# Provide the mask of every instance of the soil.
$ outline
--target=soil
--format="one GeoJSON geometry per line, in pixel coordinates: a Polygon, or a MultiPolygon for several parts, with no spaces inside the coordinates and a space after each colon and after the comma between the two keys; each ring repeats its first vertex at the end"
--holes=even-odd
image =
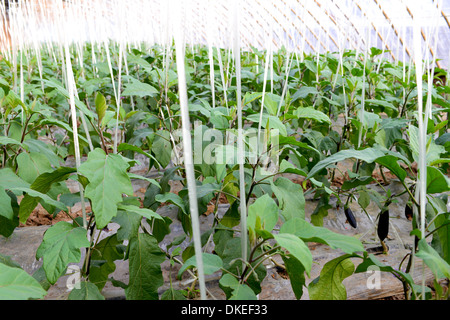
{"type": "MultiPolygon", "coordinates": [[[[30,215],[28,219],[25,224],[21,223],[20,222],[19,227],[39,226],[46,225],[53,225],[61,221],[72,221],[72,219],[63,212],[61,212],[54,216],[50,214],[39,204],[33,211],[30,215]]],[[[74,219],[83,215],[81,209],[79,210],[69,212],[74,219]]],[[[87,207],[86,211],[89,213],[90,211],[90,207],[87,207]]]]}

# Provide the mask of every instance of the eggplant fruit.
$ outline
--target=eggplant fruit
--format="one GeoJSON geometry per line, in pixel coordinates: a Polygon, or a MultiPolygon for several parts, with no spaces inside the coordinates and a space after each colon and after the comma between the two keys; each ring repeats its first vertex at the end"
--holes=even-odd
{"type": "Polygon", "coordinates": [[[347,208],[344,209],[344,212],[348,222],[353,228],[357,228],[357,223],[355,218],[351,209],[347,207],[347,208]]]}
{"type": "Polygon", "coordinates": [[[377,233],[380,240],[381,241],[383,241],[387,236],[389,232],[389,210],[386,209],[380,213],[378,224],[377,233]]]}

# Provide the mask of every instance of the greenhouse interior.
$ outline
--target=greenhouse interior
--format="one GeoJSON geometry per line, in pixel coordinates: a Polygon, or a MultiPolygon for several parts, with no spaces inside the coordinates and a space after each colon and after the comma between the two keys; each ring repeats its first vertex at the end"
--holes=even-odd
{"type": "Polygon", "coordinates": [[[191,0],[0,0],[0,300],[450,300],[450,89],[448,71],[450,60],[450,0],[245,0],[241,1],[191,0]]]}

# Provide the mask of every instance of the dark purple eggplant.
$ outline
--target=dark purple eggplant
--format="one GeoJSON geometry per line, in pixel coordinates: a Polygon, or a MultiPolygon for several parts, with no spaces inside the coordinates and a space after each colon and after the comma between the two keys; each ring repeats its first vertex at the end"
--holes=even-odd
{"type": "Polygon", "coordinates": [[[380,213],[378,224],[377,233],[380,240],[383,241],[387,236],[389,232],[389,211],[387,208],[380,213]]]}
{"type": "Polygon", "coordinates": [[[410,221],[412,220],[413,216],[413,210],[411,205],[407,204],[405,207],[405,217],[410,221]]]}
{"type": "Polygon", "coordinates": [[[344,212],[348,222],[353,228],[357,228],[357,223],[352,211],[350,208],[346,207],[344,210],[344,212]]]}

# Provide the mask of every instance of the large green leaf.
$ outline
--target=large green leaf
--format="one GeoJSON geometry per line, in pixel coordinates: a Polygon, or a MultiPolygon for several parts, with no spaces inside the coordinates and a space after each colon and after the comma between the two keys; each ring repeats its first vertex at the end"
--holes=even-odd
{"type": "Polygon", "coordinates": [[[17,216],[14,212],[12,205],[12,199],[7,193],[5,189],[0,185],[0,235],[8,237],[12,234],[15,228],[19,225],[19,220],[18,222],[17,216]]]}
{"type": "Polygon", "coordinates": [[[378,149],[374,148],[365,148],[367,149],[360,150],[348,149],[340,151],[320,161],[312,168],[308,174],[307,179],[311,178],[318,172],[332,164],[345,160],[349,158],[354,158],[370,163],[374,162],[376,159],[385,156],[384,152],[378,149]]]}
{"type": "Polygon", "coordinates": [[[353,274],[354,270],[354,265],[349,258],[352,255],[343,255],[332,260],[326,263],[320,273],[320,276],[311,282],[308,287],[309,296],[313,300],[345,300],[347,297],[346,287],[341,282],[346,278],[353,274]]]}
{"type": "Polygon", "coordinates": [[[298,260],[303,266],[306,272],[309,276],[312,266],[312,255],[307,245],[297,236],[292,234],[286,233],[282,233],[278,234],[273,234],[274,238],[281,247],[289,251],[290,255],[298,260]]]}
{"type": "Polygon", "coordinates": [[[17,187],[29,187],[30,185],[31,184],[25,181],[14,173],[10,168],[3,168],[5,169],[0,169],[0,186],[1,186],[6,189],[9,189],[17,187]]]}
{"type": "Polygon", "coordinates": [[[427,167],[427,192],[428,194],[445,192],[450,191],[450,179],[446,176],[438,169],[434,167],[428,166],[427,167]]]}
{"type": "MultiPolygon", "coordinates": [[[[262,115],[261,127],[267,129],[275,129],[279,130],[279,134],[282,136],[287,136],[287,131],[286,127],[281,121],[278,117],[266,114],[262,115]]],[[[261,122],[260,121],[260,115],[258,114],[254,114],[247,116],[247,120],[257,123],[261,122]]]]}
{"type": "Polygon", "coordinates": [[[421,239],[418,243],[418,251],[416,254],[416,256],[423,260],[427,266],[431,269],[434,274],[436,278],[441,278],[445,277],[450,279],[450,266],[432,247],[427,244],[426,239],[421,239]]]}
{"type": "Polygon", "coordinates": [[[340,249],[344,252],[349,254],[360,251],[364,251],[364,248],[361,242],[357,238],[336,233],[324,227],[313,226],[308,222],[303,219],[297,218],[292,218],[284,223],[280,230],[281,233],[288,233],[296,235],[306,242],[316,242],[328,245],[333,249],[340,249]]]}
{"type": "Polygon", "coordinates": [[[64,274],[69,263],[76,263],[80,262],[81,256],[80,248],[87,247],[91,244],[87,239],[87,230],[81,227],[75,227],[70,223],[62,221],[54,225],[47,230],[44,235],[43,240],[36,253],[36,259],[43,258],[43,265],[48,281],[52,284],[56,283],[59,277],[64,274]]]}
{"type": "Polygon", "coordinates": [[[171,203],[175,205],[181,209],[184,214],[187,214],[187,210],[184,202],[181,198],[181,197],[176,194],[168,192],[164,194],[159,194],[155,196],[155,200],[161,203],[167,203],[165,202],[171,203]]]}
{"type": "Polygon", "coordinates": [[[38,299],[42,299],[47,293],[42,287],[37,280],[36,280],[21,268],[13,267],[0,263],[0,300],[15,300],[38,299]]]}
{"type": "Polygon", "coordinates": [[[275,182],[271,182],[272,191],[273,191],[279,202],[279,206],[282,214],[286,220],[294,217],[305,218],[305,201],[303,191],[301,185],[296,184],[288,179],[283,177],[279,177],[275,182]]]}
{"type": "MultiPolygon", "coordinates": [[[[20,187],[10,188],[11,191],[16,192],[23,192],[31,197],[38,198],[45,202],[47,204],[66,212],[68,211],[67,206],[63,203],[59,201],[55,200],[49,196],[40,192],[29,188],[20,187]]],[[[21,217],[24,217],[35,208],[35,204],[28,201],[24,203],[21,203],[19,212],[19,216],[21,221],[27,221],[21,217]]]]}
{"type": "Polygon", "coordinates": [[[437,233],[433,238],[433,243],[437,242],[438,250],[440,254],[444,259],[448,263],[450,264],[450,213],[441,213],[435,217],[434,224],[437,229],[437,233]]]}
{"type": "Polygon", "coordinates": [[[129,284],[125,291],[126,298],[130,300],[158,300],[158,288],[164,284],[163,277],[160,264],[165,261],[165,256],[159,247],[156,239],[151,235],[143,233],[139,233],[137,236],[132,238],[129,245],[129,284]]]}
{"type": "Polygon", "coordinates": [[[18,187],[27,187],[30,185],[20,178],[9,168],[0,169],[0,235],[8,237],[12,234],[14,230],[19,224],[18,214],[19,212],[19,208],[17,201],[16,195],[21,195],[23,192],[18,190],[14,192],[11,188],[18,187]]]}
{"type": "MultiPolygon", "coordinates": [[[[214,273],[219,270],[223,267],[223,263],[221,258],[217,255],[208,253],[202,253],[203,269],[204,274],[209,275],[214,273]]],[[[193,267],[197,267],[197,263],[196,256],[194,255],[185,261],[183,265],[180,269],[178,273],[178,277],[181,277],[182,273],[186,270],[193,267]]]]}
{"type": "Polygon", "coordinates": [[[172,144],[170,140],[170,133],[166,130],[160,130],[156,132],[156,136],[152,144],[151,150],[158,162],[163,168],[167,167],[170,162],[172,158],[172,144]]]}
{"type": "Polygon", "coordinates": [[[312,107],[301,107],[294,111],[294,115],[299,119],[310,119],[314,120],[318,122],[322,122],[326,123],[331,124],[331,120],[330,119],[327,115],[320,111],[315,109],[312,107]]]}
{"type": "Polygon", "coordinates": [[[155,157],[153,157],[150,153],[143,151],[140,147],[126,143],[121,143],[120,145],[119,143],[118,150],[119,152],[126,151],[131,151],[139,153],[146,156],[151,159],[155,161],[157,164],[161,166],[161,164],[157,161],[155,157]]]}
{"type": "Polygon", "coordinates": [[[45,172],[51,172],[52,168],[50,163],[46,156],[40,153],[34,152],[29,153],[23,152],[17,156],[18,174],[21,178],[29,183],[33,183],[36,178],[40,175],[45,172]]]}
{"type": "Polygon", "coordinates": [[[96,244],[92,251],[90,267],[89,272],[89,280],[97,286],[99,290],[102,290],[105,285],[109,275],[115,271],[116,267],[114,260],[123,259],[124,253],[121,247],[122,243],[118,241],[117,232],[111,236],[107,237],[96,244]]]}
{"type": "Polygon", "coordinates": [[[247,223],[248,227],[254,230],[259,229],[266,230],[270,232],[275,226],[278,220],[278,207],[273,199],[267,194],[266,194],[261,197],[257,198],[255,202],[251,204],[248,208],[248,214],[247,223]]]}
{"type": "MultiPolygon", "coordinates": [[[[76,171],[76,169],[67,167],[61,167],[51,172],[46,172],[38,176],[31,185],[30,188],[41,193],[46,194],[50,191],[52,185],[55,183],[66,180],[70,174],[76,171]]],[[[31,213],[39,202],[39,199],[30,195],[31,194],[26,194],[21,202],[20,219],[21,223],[25,223],[31,213]]]]}
{"type": "Polygon", "coordinates": [[[303,286],[305,286],[305,277],[304,272],[305,270],[303,266],[300,261],[291,255],[282,255],[282,259],[286,268],[290,281],[291,286],[295,295],[297,299],[301,298],[303,294],[303,286]]]}
{"type": "Polygon", "coordinates": [[[120,155],[114,154],[106,155],[104,151],[98,148],[89,153],[87,161],[80,165],[79,172],[86,177],[89,181],[84,194],[92,201],[92,209],[95,215],[97,226],[100,229],[106,226],[117,213],[117,204],[122,201],[122,194],[133,195],[133,188],[130,179],[127,174],[128,163],[124,161],[120,155]]]}
{"type": "Polygon", "coordinates": [[[24,146],[20,142],[12,138],[11,138],[4,136],[0,136],[0,145],[4,145],[11,144],[15,145],[24,146]]]}
{"type": "Polygon", "coordinates": [[[91,282],[81,281],[80,284],[80,288],[78,289],[74,288],[70,293],[68,297],[68,300],[105,300],[105,297],[101,294],[99,289],[95,284],[91,282]]]}
{"type": "Polygon", "coordinates": [[[117,232],[117,236],[119,241],[129,240],[137,234],[142,220],[142,216],[136,214],[128,211],[118,210],[117,215],[111,221],[121,225],[117,232]]]}
{"type": "MultiPolygon", "coordinates": [[[[67,99],[70,99],[70,96],[68,90],[63,87],[62,85],[51,80],[40,79],[40,81],[42,81],[48,86],[54,88],[67,99]]],[[[87,116],[92,120],[94,119],[94,116],[90,109],[87,108],[85,104],[81,101],[79,100],[78,95],[75,95],[75,106],[80,110],[87,116]]]]}
{"type": "Polygon", "coordinates": [[[399,159],[392,155],[385,155],[387,156],[383,156],[376,159],[375,162],[387,168],[394,174],[403,182],[406,177],[406,171],[402,168],[400,166],[397,161],[399,159]]]}
{"type": "Polygon", "coordinates": [[[122,93],[122,96],[138,96],[142,98],[142,97],[149,96],[154,96],[160,92],[150,85],[146,83],[141,82],[137,79],[133,79],[132,83],[125,84],[125,88],[122,93]]]}
{"type": "Polygon", "coordinates": [[[231,290],[231,294],[229,300],[257,300],[257,297],[253,291],[250,287],[244,284],[240,284],[236,278],[230,274],[226,273],[220,279],[219,283],[222,288],[228,288],[231,290]]]}

